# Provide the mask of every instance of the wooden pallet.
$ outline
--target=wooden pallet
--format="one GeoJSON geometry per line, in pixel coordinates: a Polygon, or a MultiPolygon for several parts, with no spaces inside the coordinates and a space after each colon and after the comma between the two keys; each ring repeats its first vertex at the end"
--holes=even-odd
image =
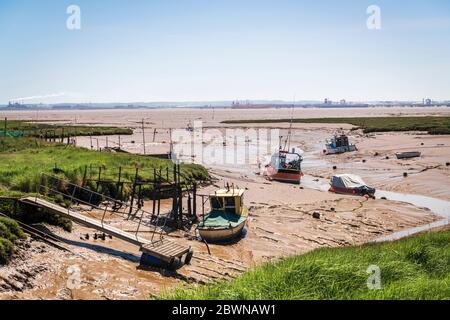
{"type": "Polygon", "coordinates": [[[192,249],[189,247],[180,245],[172,241],[165,239],[160,240],[149,244],[146,244],[141,247],[141,251],[145,253],[160,259],[167,262],[171,262],[174,258],[178,257],[179,258],[185,254],[186,254],[192,249]]]}

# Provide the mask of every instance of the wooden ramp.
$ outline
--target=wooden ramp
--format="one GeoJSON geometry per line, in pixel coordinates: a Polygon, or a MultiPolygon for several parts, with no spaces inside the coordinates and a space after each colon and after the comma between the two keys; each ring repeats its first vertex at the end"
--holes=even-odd
{"type": "Polygon", "coordinates": [[[178,258],[191,251],[190,247],[180,245],[172,241],[165,239],[160,239],[156,241],[151,241],[130,233],[125,232],[117,228],[103,223],[103,222],[96,219],[90,218],[69,209],[64,208],[60,206],[39,198],[31,197],[20,198],[20,202],[26,204],[45,209],[56,214],[60,215],[80,224],[94,229],[140,247],[140,250],[146,254],[153,256],[165,262],[171,263],[174,258],[178,258]]]}

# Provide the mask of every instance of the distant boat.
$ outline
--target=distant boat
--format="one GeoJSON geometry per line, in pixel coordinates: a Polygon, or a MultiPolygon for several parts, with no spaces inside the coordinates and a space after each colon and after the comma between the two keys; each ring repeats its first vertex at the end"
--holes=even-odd
{"type": "Polygon", "coordinates": [[[211,210],[208,214],[204,216],[202,221],[198,224],[197,229],[200,235],[205,241],[214,243],[230,241],[237,238],[241,235],[242,231],[245,226],[248,216],[248,210],[244,205],[243,201],[244,189],[236,189],[232,187],[225,189],[219,190],[209,196],[211,210]]]}
{"type": "Polygon", "coordinates": [[[419,157],[421,156],[421,152],[413,151],[415,152],[410,152],[396,153],[397,160],[398,159],[407,159],[419,157]]]}
{"type": "Polygon", "coordinates": [[[329,190],[331,192],[342,194],[350,194],[355,195],[366,196],[364,195],[374,196],[376,189],[368,186],[360,177],[352,174],[343,174],[341,175],[336,175],[331,178],[330,184],[331,186],[329,190]]]}
{"type": "Polygon", "coordinates": [[[336,134],[336,136],[326,142],[326,150],[324,150],[324,153],[328,155],[333,154],[339,154],[349,152],[357,151],[357,149],[356,145],[350,143],[348,138],[346,135],[342,135],[338,136],[336,134]]]}

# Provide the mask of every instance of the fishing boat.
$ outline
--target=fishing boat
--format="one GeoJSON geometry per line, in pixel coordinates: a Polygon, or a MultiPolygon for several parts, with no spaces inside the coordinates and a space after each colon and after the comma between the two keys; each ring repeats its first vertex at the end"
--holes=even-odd
{"type": "Polygon", "coordinates": [[[248,216],[248,210],[243,204],[244,189],[236,189],[233,187],[227,187],[229,188],[219,190],[209,195],[209,199],[211,210],[208,214],[204,215],[203,220],[198,224],[197,229],[202,239],[211,243],[226,242],[237,238],[241,235],[246,223],[248,216]]]}
{"type": "Polygon", "coordinates": [[[266,179],[289,183],[300,184],[303,175],[302,171],[301,166],[303,159],[301,155],[297,153],[280,150],[280,151],[272,155],[271,162],[267,165],[263,175],[266,179]]]}
{"type": "Polygon", "coordinates": [[[350,174],[343,174],[341,175],[336,175],[331,178],[330,184],[331,186],[329,190],[331,192],[342,194],[347,194],[363,196],[367,195],[373,197],[376,191],[376,189],[368,186],[362,179],[362,178],[356,175],[350,174]]]}
{"type": "Polygon", "coordinates": [[[410,152],[396,153],[397,160],[398,159],[409,159],[419,157],[421,156],[421,152],[413,151],[415,152],[410,152]]]}
{"type": "Polygon", "coordinates": [[[332,138],[333,139],[328,139],[326,142],[326,148],[323,152],[328,155],[335,154],[339,154],[349,152],[357,151],[357,146],[349,142],[349,138],[345,135],[343,134],[341,135],[337,135],[332,138]]]}

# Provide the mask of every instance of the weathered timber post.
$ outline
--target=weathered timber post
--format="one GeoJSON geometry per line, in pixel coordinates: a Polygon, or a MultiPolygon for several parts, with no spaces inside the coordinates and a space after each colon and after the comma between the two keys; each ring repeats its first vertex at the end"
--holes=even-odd
{"type": "Polygon", "coordinates": [[[138,173],[139,169],[140,168],[136,167],[135,178],[133,183],[131,199],[130,206],[129,215],[131,215],[132,214],[133,206],[135,195],[136,189],[136,185],[138,177],[138,173]]]}

